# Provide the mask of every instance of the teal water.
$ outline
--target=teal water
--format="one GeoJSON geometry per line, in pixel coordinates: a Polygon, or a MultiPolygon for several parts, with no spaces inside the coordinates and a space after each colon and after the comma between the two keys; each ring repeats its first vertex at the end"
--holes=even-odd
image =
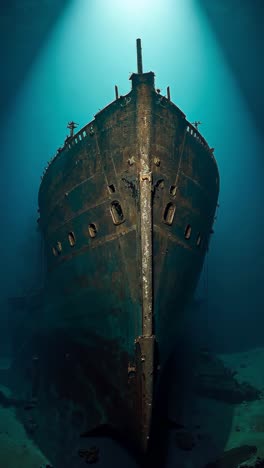
{"type": "MultiPolygon", "coordinates": [[[[170,85],[172,99],[186,114],[190,121],[201,120],[200,131],[215,150],[221,179],[219,208],[209,251],[197,294],[202,300],[198,308],[190,314],[188,333],[199,346],[209,347],[220,353],[243,352],[264,346],[263,329],[263,299],[262,286],[264,256],[262,239],[263,225],[263,161],[261,121],[256,123],[257,102],[250,102],[243,79],[247,62],[252,66],[259,61],[257,53],[260,42],[258,34],[250,36],[258,10],[259,1],[251,9],[251,16],[247,14],[247,7],[236,2],[217,4],[213,12],[218,20],[216,25],[205,7],[209,3],[192,0],[123,1],[119,0],[76,0],[66,4],[48,32],[23,76],[17,82],[10,101],[1,120],[1,194],[3,221],[1,229],[1,261],[2,269],[0,291],[2,337],[0,350],[3,356],[10,355],[11,332],[15,318],[7,305],[8,297],[27,293],[42,284],[44,269],[40,236],[37,230],[37,195],[41,175],[48,161],[63,142],[67,133],[66,124],[73,119],[81,126],[93,119],[93,115],[114,99],[114,86],[118,85],[120,94],[126,94],[130,88],[129,74],[136,70],[135,39],[142,38],[144,71],[155,71],[157,86],[164,95],[170,85]],[[254,47],[243,56],[243,50],[237,50],[239,69],[232,62],[233,55],[227,54],[227,45],[232,50],[232,40],[237,47],[239,33],[242,43],[247,32],[254,47]],[[230,14],[234,19],[234,30],[230,25],[230,14]]],[[[6,48],[5,54],[13,54],[14,64],[23,58],[23,51],[10,40],[10,49],[6,48]]],[[[17,25],[23,20],[36,25],[42,19],[30,10],[22,17],[16,16],[17,25]]],[[[247,77],[252,88],[257,87],[258,79],[253,73],[247,77]]],[[[18,72],[14,69],[5,69],[5,75],[18,72]]],[[[263,90],[259,90],[258,99],[263,99],[263,90]]],[[[32,26],[32,42],[35,30],[32,26]]]]}

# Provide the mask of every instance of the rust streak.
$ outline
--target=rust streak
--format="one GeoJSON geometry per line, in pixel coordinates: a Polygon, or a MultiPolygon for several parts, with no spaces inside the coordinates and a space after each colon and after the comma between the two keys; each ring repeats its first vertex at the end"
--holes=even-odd
{"type": "Polygon", "coordinates": [[[151,79],[151,74],[144,74],[137,85],[138,110],[137,115],[138,151],[140,162],[139,184],[140,190],[140,224],[141,246],[141,266],[142,288],[142,331],[143,335],[136,340],[141,351],[137,354],[139,373],[138,378],[140,382],[141,404],[141,444],[144,451],[146,451],[148,446],[152,412],[153,384],[153,378],[154,356],[151,350],[154,346],[146,346],[146,343],[153,343],[154,338],[153,333],[153,322],[152,318],[153,310],[152,262],[153,253],[152,240],[152,175],[150,165],[150,147],[151,137],[152,107],[152,96],[153,88],[148,80],[151,79]]]}

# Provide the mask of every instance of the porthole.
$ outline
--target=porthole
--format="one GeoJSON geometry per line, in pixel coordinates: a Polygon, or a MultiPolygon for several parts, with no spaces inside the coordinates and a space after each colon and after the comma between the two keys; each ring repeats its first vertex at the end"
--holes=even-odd
{"type": "Polygon", "coordinates": [[[173,186],[170,186],[170,193],[173,197],[174,196],[176,195],[177,187],[175,185],[171,185],[173,186]]]}
{"type": "Polygon", "coordinates": [[[73,247],[75,245],[76,241],[76,240],[75,236],[73,232],[69,232],[68,234],[68,238],[70,246],[73,247]]]}
{"type": "Polygon", "coordinates": [[[56,246],[52,248],[53,255],[55,256],[59,256],[61,254],[62,250],[62,245],[60,241],[57,241],[56,246]]]}
{"type": "Polygon", "coordinates": [[[116,225],[121,224],[125,220],[122,208],[119,202],[118,201],[114,201],[111,203],[111,207],[110,210],[113,222],[116,225]]]}
{"type": "Polygon", "coordinates": [[[188,239],[186,240],[190,239],[191,235],[191,230],[192,230],[190,225],[188,224],[185,230],[185,239],[188,239]]]}
{"type": "Polygon", "coordinates": [[[164,187],[164,179],[161,179],[157,180],[157,181],[155,185],[155,188],[158,189],[163,189],[164,187]]]}
{"type": "Polygon", "coordinates": [[[56,245],[58,251],[61,252],[62,252],[62,245],[60,241],[58,241],[56,245]]]}
{"type": "Polygon", "coordinates": [[[163,219],[166,224],[171,225],[173,221],[175,213],[176,207],[172,203],[168,203],[164,211],[163,219]]]}
{"type": "Polygon", "coordinates": [[[53,247],[52,250],[54,256],[58,256],[59,254],[59,253],[56,248],[57,247],[53,247]]]}
{"type": "Polygon", "coordinates": [[[108,187],[109,192],[111,193],[115,193],[116,190],[114,185],[112,184],[111,183],[108,187]]]}
{"type": "Polygon", "coordinates": [[[91,238],[92,238],[96,237],[97,233],[97,228],[95,224],[94,223],[90,223],[92,224],[89,224],[88,229],[89,234],[91,238]]]}

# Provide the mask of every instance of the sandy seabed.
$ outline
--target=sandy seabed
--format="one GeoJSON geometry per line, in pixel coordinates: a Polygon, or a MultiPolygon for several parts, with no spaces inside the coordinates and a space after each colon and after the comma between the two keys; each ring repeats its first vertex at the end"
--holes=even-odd
{"type": "MultiPolygon", "coordinates": [[[[50,462],[28,436],[23,426],[16,417],[15,409],[11,407],[7,408],[0,407],[0,468],[44,468],[50,462]]],[[[6,396],[11,398],[12,395],[8,387],[0,384],[0,391],[6,396]]],[[[8,359],[0,359],[0,369],[7,369],[10,363],[8,359]]]]}
{"type": "Polygon", "coordinates": [[[264,348],[258,348],[243,353],[223,354],[216,356],[223,362],[224,366],[233,372],[238,383],[249,383],[260,392],[260,398],[252,401],[244,401],[238,404],[197,396],[193,397],[185,402],[187,409],[183,422],[192,434],[195,443],[191,451],[182,451],[175,447],[175,434],[171,434],[172,443],[169,444],[169,458],[166,468],[205,468],[209,462],[213,468],[243,468],[243,465],[250,466],[255,466],[257,458],[264,459],[264,348]],[[253,446],[257,449],[256,454],[240,463],[223,461],[221,457],[228,453],[231,449],[236,449],[244,446],[253,446]]]}
{"type": "Polygon", "coordinates": [[[251,402],[244,402],[234,407],[232,425],[229,437],[226,445],[226,449],[245,444],[254,445],[258,448],[257,457],[264,458],[264,348],[258,348],[242,353],[237,353],[219,356],[223,361],[226,366],[237,372],[236,379],[240,382],[248,382],[262,392],[262,398],[251,402]]]}
{"type": "Polygon", "coordinates": [[[23,427],[16,418],[15,411],[11,408],[0,408],[0,468],[44,468],[49,462],[45,456],[40,451],[28,437],[23,427]]]}
{"type": "MultiPolygon", "coordinates": [[[[258,400],[233,405],[205,398],[197,398],[195,405],[199,409],[196,423],[200,426],[202,414],[202,431],[205,438],[189,452],[180,452],[171,441],[170,445],[168,461],[165,468],[203,468],[207,462],[214,459],[214,448],[219,447],[219,442],[225,433],[224,451],[244,445],[253,445],[257,447],[257,454],[246,464],[253,463],[257,457],[264,458],[264,348],[259,348],[242,353],[219,355],[225,366],[236,372],[236,379],[240,382],[248,382],[262,392],[263,396],[258,400]],[[228,431],[226,431],[224,417],[225,413],[229,412],[232,405],[232,418],[228,425],[228,431]]],[[[15,408],[5,408],[0,406],[0,468],[43,468],[52,464],[30,438],[16,416],[15,408]]],[[[96,466],[103,467],[117,466],[117,459],[114,465],[108,463],[104,457],[104,450],[102,450],[102,456],[96,466]]],[[[12,396],[9,387],[0,385],[0,390],[8,397],[12,396]]],[[[8,360],[0,359],[0,368],[4,368],[8,360]]]]}

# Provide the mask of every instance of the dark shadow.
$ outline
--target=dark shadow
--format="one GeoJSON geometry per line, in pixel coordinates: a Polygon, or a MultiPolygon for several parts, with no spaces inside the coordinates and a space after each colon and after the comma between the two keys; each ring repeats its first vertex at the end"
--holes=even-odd
{"type": "Polygon", "coordinates": [[[262,0],[246,0],[242,2],[239,0],[199,0],[202,8],[209,20],[211,28],[216,37],[233,72],[255,121],[255,125],[262,131],[264,127],[263,107],[264,103],[263,80],[264,82],[264,67],[262,58],[263,52],[263,28],[264,4],[262,0]]]}
{"type": "MultiPolygon", "coordinates": [[[[88,364],[84,374],[89,377],[97,372],[92,360],[88,360],[89,353],[80,346],[65,340],[59,333],[52,337],[39,337],[35,343],[26,341],[26,346],[16,350],[17,359],[13,362],[12,371],[8,380],[5,375],[6,371],[0,373],[1,381],[14,389],[13,396],[9,397],[0,392],[0,404],[6,407],[10,406],[14,407],[30,436],[44,452],[48,454],[54,463],[54,467],[63,468],[85,466],[85,460],[97,456],[97,447],[100,447],[100,456],[104,457],[106,444],[111,444],[111,452],[125,450],[139,467],[164,468],[172,466],[187,467],[190,459],[194,468],[204,468],[207,463],[222,457],[233,421],[234,404],[244,401],[253,401],[259,397],[250,386],[236,385],[233,373],[225,367],[215,354],[201,347],[189,329],[185,329],[183,335],[177,340],[175,351],[166,364],[157,382],[150,450],[146,457],[139,456],[134,449],[133,440],[128,438],[126,433],[122,434],[105,424],[86,431],[85,411],[78,407],[78,403],[87,401],[91,413],[92,395],[88,393],[89,387],[83,387],[78,379],[80,364],[88,364]],[[67,401],[76,399],[77,405],[74,411],[67,409],[67,401]],[[54,393],[53,383],[57,381],[58,393],[54,393]],[[43,394],[38,391],[41,386],[46,390],[43,394]],[[61,418],[61,425],[54,423],[61,418]],[[38,354],[34,353],[38,347],[38,354]]],[[[247,448],[238,446],[232,456],[241,461],[241,455],[247,457],[247,448]]],[[[102,382],[102,398],[112,392],[106,382],[102,382]]],[[[122,402],[117,394],[113,412],[122,407],[122,402]]],[[[18,329],[15,349],[21,341],[18,329]]]]}
{"type": "Polygon", "coordinates": [[[35,2],[22,0],[5,0],[1,5],[0,26],[1,36],[1,66],[0,121],[4,118],[8,107],[16,95],[20,86],[39,51],[53,27],[65,8],[70,2],[70,0],[47,0],[43,1],[39,0],[35,2]]]}
{"type": "MultiPolygon", "coordinates": [[[[235,405],[245,400],[253,401],[259,398],[259,393],[254,387],[238,384],[231,370],[225,367],[221,360],[207,349],[198,347],[187,329],[178,341],[173,355],[167,363],[160,378],[155,406],[151,445],[148,465],[160,468],[173,466],[203,468],[210,462],[220,458],[223,456],[232,425],[235,405]]],[[[242,457],[245,461],[249,456],[245,447],[237,447],[233,454],[235,464],[242,457]]],[[[247,450],[256,450],[255,446],[247,450]]]]}

